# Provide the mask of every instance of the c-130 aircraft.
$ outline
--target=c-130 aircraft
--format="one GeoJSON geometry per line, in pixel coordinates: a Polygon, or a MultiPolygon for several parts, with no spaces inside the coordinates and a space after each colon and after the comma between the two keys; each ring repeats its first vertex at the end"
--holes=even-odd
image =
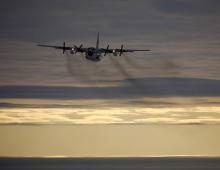
{"type": "Polygon", "coordinates": [[[86,60],[87,59],[96,62],[100,61],[103,56],[102,54],[104,54],[105,57],[107,53],[108,54],[112,54],[115,56],[121,56],[122,54],[123,53],[139,51],[151,51],[148,49],[144,50],[136,49],[124,49],[124,47],[122,44],[120,49],[110,49],[108,44],[107,47],[108,48],[99,48],[99,32],[97,35],[96,47],[83,48],[83,47],[82,43],[78,48],[75,44],[73,47],[70,47],[66,46],[65,42],[63,42],[63,46],[59,46],[45,45],[40,44],[37,46],[44,47],[49,47],[51,48],[63,50],[63,54],[65,54],[66,51],[70,51],[71,54],[77,54],[78,52],[81,53],[85,53],[86,60]]]}

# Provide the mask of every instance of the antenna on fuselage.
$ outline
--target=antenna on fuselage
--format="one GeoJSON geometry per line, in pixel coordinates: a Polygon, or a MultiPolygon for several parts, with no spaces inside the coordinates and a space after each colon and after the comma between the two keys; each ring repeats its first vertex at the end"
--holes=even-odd
{"type": "Polygon", "coordinates": [[[100,48],[99,47],[99,31],[97,35],[97,36],[96,49],[100,48]]]}

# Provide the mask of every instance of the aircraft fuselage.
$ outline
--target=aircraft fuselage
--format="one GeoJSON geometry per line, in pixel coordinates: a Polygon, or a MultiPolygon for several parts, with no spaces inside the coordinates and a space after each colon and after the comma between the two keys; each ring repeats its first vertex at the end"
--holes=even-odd
{"type": "Polygon", "coordinates": [[[89,49],[88,47],[88,51],[87,49],[85,56],[86,54],[86,59],[93,61],[100,61],[102,56],[101,57],[101,53],[95,48],[91,47],[89,49]]]}

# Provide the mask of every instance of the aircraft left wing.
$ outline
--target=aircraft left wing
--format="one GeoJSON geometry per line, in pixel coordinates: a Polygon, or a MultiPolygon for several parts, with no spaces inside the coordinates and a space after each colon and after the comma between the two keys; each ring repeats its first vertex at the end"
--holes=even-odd
{"type": "Polygon", "coordinates": [[[66,51],[70,50],[76,52],[74,53],[81,52],[85,52],[86,50],[86,48],[82,48],[83,45],[82,44],[78,47],[74,45],[74,47],[69,47],[65,45],[65,41],[63,44],[63,46],[56,46],[48,45],[38,44],[38,46],[43,47],[47,47],[57,49],[63,50],[63,55],[65,52],[66,51]]]}
{"type": "Polygon", "coordinates": [[[66,43],[64,41],[63,46],[58,46],[46,45],[38,44],[38,46],[43,47],[47,47],[56,49],[60,49],[64,51],[63,52],[64,54],[66,50],[72,50],[72,47],[68,47],[64,44],[66,43]]]}

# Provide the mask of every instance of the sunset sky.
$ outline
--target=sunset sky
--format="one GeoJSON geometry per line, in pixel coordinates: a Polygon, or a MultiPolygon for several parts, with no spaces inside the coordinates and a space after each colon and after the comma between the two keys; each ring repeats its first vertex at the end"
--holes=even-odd
{"type": "Polygon", "coordinates": [[[74,156],[164,156],[185,155],[220,156],[220,47],[220,1],[214,0],[161,0],[115,1],[48,0],[42,1],[24,0],[19,1],[3,0],[0,3],[0,136],[0,156],[74,156]],[[106,56],[99,62],[95,63],[87,60],[81,55],[62,54],[62,52],[51,49],[40,48],[36,44],[62,45],[64,40],[69,46],[82,44],[86,47],[95,46],[97,32],[100,32],[100,46],[105,49],[109,43],[111,48],[119,48],[122,43],[126,48],[151,49],[151,52],[127,54],[120,57],[106,56]]]}

